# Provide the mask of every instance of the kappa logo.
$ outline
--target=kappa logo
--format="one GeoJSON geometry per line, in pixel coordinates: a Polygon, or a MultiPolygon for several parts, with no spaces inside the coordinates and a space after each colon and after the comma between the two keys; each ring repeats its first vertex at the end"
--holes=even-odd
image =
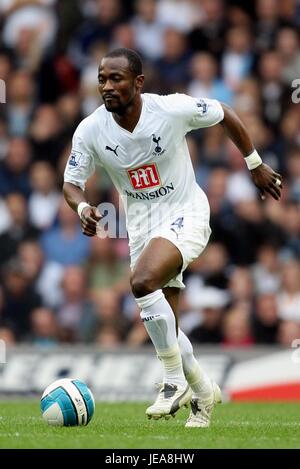
{"type": "Polygon", "coordinates": [[[69,161],[68,165],[74,168],[79,167],[81,162],[82,157],[82,153],[78,151],[72,150],[69,161]]]}
{"type": "Polygon", "coordinates": [[[116,146],[115,149],[111,148],[110,146],[106,145],[105,150],[107,150],[111,151],[117,156],[118,156],[117,151],[117,149],[119,145],[116,146]]]}
{"type": "Polygon", "coordinates": [[[158,171],[156,164],[152,164],[146,165],[136,168],[127,171],[131,184],[134,189],[141,189],[150,188],[161,185],[161,183],[158,171]]]}
{"type": "Polygon", "coordinates": [[[161,137],[156,137],[156,135],[154,134],[152,134],[152,140],[156,145],[152,154],[152,155],[156,156],[158,154],[163,154],[165,152],[159,144],[161,137]]]}

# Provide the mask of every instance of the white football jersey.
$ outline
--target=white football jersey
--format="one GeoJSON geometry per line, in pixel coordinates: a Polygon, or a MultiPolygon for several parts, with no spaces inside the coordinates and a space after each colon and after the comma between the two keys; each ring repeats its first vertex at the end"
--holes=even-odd
{"type": "Polygon", "coordinates": [[[96,165],[103,166],[111,178],[119,193],[125,207],[128,235],[131,240],[155,230],[167,217],[179,215],[185,211],[191,213],[195,209],[201,213],[201,206],[207,206],[207,198],[201,188],[197,185],[185,137],[186,133],[194,129],[213,126],[223,120],[224,114],[221,104],[216,100],[196,98],[181,94],[163,96],[152,94],[141,94],[143,103],[140,118],[134,130],[130,132],[118,125],[112,114],[102,105],[80,123],[75,132],[73,137],[71,154],[66,166],[64,180],[80,187],[84,190],[86,181],[94,171],[96,165]]]}

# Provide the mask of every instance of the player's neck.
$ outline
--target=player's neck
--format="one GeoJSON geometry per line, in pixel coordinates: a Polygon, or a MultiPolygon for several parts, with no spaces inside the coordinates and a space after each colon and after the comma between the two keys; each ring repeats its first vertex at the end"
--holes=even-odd
{"type": "Polygon", "coordinates": [[[139,120],[141,114],[143,103],[140,94],[137,94],[132,103],[128,106],[123,114],[113,113],[113,117],[118,124],[129,132],[133,132],[139,120]]]}

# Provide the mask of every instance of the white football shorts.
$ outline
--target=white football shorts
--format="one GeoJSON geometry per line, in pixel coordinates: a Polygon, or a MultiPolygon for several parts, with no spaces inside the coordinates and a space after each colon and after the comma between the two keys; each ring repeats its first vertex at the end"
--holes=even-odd
{"type": "Polygon", "coordinates": [[[133,271],[137,261],[143,250],[153,238],[160,237],[167,239],[175,245],[179,250],[182,256],[183,262],[181,272],[162,287],[176,287],[182,289],[186,288],[183,282],[183,273],[189,264],[197,258],[204,250],[208,243],[211,233],[211,229],[209,225],[209,208],[205,214],[201,213],[185,214],[181,216],[175,215],[173,220],[171,216],[167,224],[163,224],[156,230],[143,237],[141,237],[133,242],[129,242],[130,256],[131,261],[130,264],[131,271],[133,271]]]}

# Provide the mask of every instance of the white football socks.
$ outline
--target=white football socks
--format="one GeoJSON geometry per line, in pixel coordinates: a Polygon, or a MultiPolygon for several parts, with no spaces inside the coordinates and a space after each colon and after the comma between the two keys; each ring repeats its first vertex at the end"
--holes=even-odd
{"type": "Polygon", "coordinates": [[[181,387],[185,386],[186,382],[183,370],[181,355],[176,335],[176,326],[175,317],[173,311],[165,297],[161,289],[140,298],[136,298],[136,302],[141,309],[141,318],[155,348],[158,356],[163,364],[164,370],[164,377],[163,382],[177,385],[181,387]]]}
{"type": "Polygon", "coordinates": [[[193,391],[193,395],[203,400],[210,399],[212,392],[212,383],[209,377],[201,368],[194,356],[192,344],[184,333],[179,328],[178,340],[176,336],[176,324],[174,314],[161,289],[135,300],[141,309],[141,318],[155,348],[158,356],[162,362],[164,369],[164,383],[176,384],[180,386],[184,386],[187,379],[190,386],[193,391]]]}
{"type": "Polygon", "coordinates": [[[179,329],[178,336],[178,342],[180,349],[181,354],[184,373],[187,380],[193,392],[193,396],[199,398],[203,401],[210,398],[213,390],[211,381],[207,374],[202,370],[199,364],[195,358],[193,352],[193,348],[191,343],[186,335],[179,329]]]}

